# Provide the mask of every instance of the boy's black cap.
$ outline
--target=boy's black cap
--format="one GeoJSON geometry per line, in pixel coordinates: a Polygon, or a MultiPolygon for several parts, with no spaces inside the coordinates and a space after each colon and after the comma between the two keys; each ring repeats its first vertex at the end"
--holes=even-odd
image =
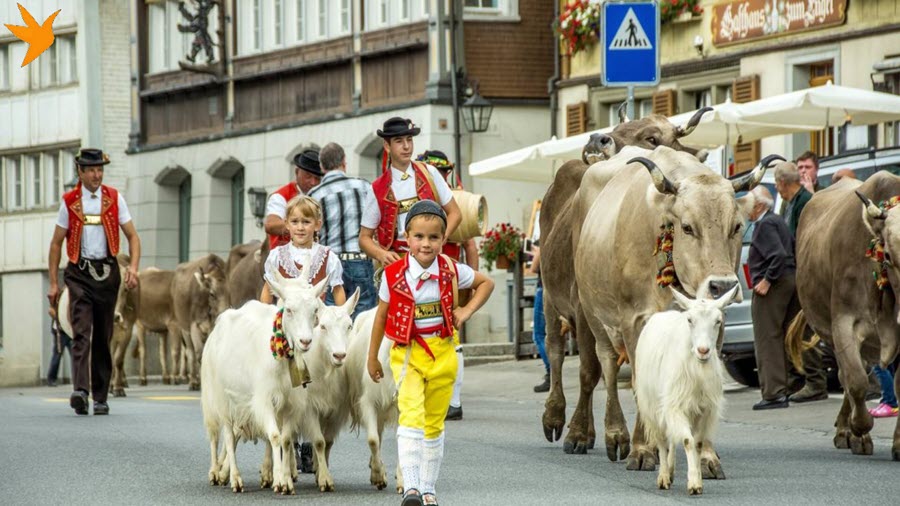
{"type": "Polygon", "coordinates": [[[406,217],[406,223],[405,230],[409,230],[409,225],[414,217],[428,214],[438,216],[444,222],[445,227],[447,223],[446,213],[437,203],[431,200],[420,200],[411,207],[406,217]]]}

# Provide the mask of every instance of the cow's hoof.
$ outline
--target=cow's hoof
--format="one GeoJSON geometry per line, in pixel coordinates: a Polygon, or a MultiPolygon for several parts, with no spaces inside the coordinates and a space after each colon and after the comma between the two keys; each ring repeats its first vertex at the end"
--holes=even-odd
{"type": "Polygon", "coordinates": [[[261,471],[260,474],[261,475],[260,480],[260,488],[264,489],[272,487],[273,483],[273,478],[271,472],[267,472],[261,471]]]}
{"type": "Polygon", "coordinates": [[[659,489],[664,490],[669,490],[671,486],[672,481],[670,477],[664,474],[660,474],[657,479],[657,485],[659,489]]]}
{"type": "Polygon", "coordinates": [[[127,379],[123,381],[123,388],[130,388],[130,386],[127,380],[127,379]]]}
{"type": "Polygon", "coordinates": [[[646,448],[636,448],[626,457],[626,469],[634,471],[652,471],[656,469],[657,459],[655,452],[646,448]]]}
{"type": "MultiPolygon", "coordinates": [[[[142,386],[147,386],[148,384],[148,380],[145,378],[141,378],[139,381],[139,385],[142,386]]],[[[164,379],[164,383],[165,385],[165,381],[164,379]]]]}
{"type": "Polygon", "coordinates": [[[851,436],[850,441],[850,448],[852,453],[856,455],[873,455],[873,443],[869,434],[866,434],[860,437],[851,436]]]}
{"type": "Polygon", "coordinates": [[[892,450],[892,460],[895,461],[900,461],[900,448],[896,447],[892,450]]]}
{"type": "Polygon", "coordinates": [[[566,440],[564,443],[564,452],[567,454],[587,454],[587,441],[572,441],[566,440]]]}
{"type": "Polygon", "coordinates": [[[595,448],[596,436],[590,436],[588,440],[587,446],[589,450],[593,450],[595,448]]]}
{"type": "Polygon", "coordinates": [[[116,397],[126,397],[126,394],[124,388],[115,388],[113,391],[113,396],[116,397]]]}
{"type": "Polygon", "coordinates": [[[209,483],[211,486],[215,486],[219,485],[217,473],[214,471],[210,471],[208,474],[208,479],[209,483]]]}
{"type": "Polygon", "coordinates": [[[200,385],[198,384],[192,384],[194,383],[190,384],[189,389],[191,391],[199,391],[200,389],[200,385]]]}
{"type": "MultiPolygon", "coordinates": [[[[167,385],[171,385],[172,383],[172,379],[169,377],[163,377],[162,380],[162,384],[167,385]]],[[[142,385],[146,385],[146,379],[142,380],[142,385]]]]}
{"type": "Polygon", "coordinates": [[[688,486],[688,494],[693,496],[694,495],[702,495],[703,491],[703,489],[702,484],[700,485],[688,486]]]}
{"type": "Polygon", "coordinates": [[[375,486],[377,490],[381,490],[387,487],[387,479],[386,472],[382,470],[380,472],[373,469],[370,474],[370,483],[375,486]]]}
{"type": "Polygon", "coordinates": [[[608,459],[614,462],[625,459],[630,452],[630,440],[629,435],[625,432],[620,432],[610,432],[606,433],[605,438],[606,450],[608,459]]]}
{"type": "Polygon", "coordinates": [[[550,413],[549,411],[545,411],[542,422],[545,438],[550,442],[558,441],[562,435],[565,422],[565,416],[560,417],[550,413]]]}
{"type": "Polygon", "coordinates": [[[231,480],[232,484],[232,490],[234,493],[238,493],[243,492],[243,486],[242,479],[239,477],[236,478],[231,480]]]}
{"type": "Polygon", "coordinates": [[[724,473],[719,458],[714,459],[701,459],[701,473],[703,479],[710,479],[723,480],[727,478],[724,473]]]}
{"type": "Polygon", "coordinates": [[[840,449],[850,449],[850,442],[851,434],[848,428],[843,430],[838,430],[835,435],[833,441],[835,448],[840,449]]]}

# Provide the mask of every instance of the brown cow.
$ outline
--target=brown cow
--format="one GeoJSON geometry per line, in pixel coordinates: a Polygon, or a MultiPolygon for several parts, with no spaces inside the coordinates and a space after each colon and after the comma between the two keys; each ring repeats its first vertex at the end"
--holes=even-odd
{"type": "MultiPolygon", "coordinates": [[[[124,368],[124,360],[127,348],[131,340],[140,305],[140,280],[138,286],[134,289],[129,290],[124,282],[120,283],[118,295],[114,313],[114,323],[110,346],[113,362],[113,370],[110,384],[113,397],[126,397],[125,390],[128,386],[124,368]]],[[[121,273],[125,271],[130,265],[130,256],[125,254],[119,254],[117,258],[121,273]]]]}
{"type": "Polygon", "coordinates": [[[187,364],[190,371],[190,390],[200,390],[199,361],[202,354],[203,345],[212,330],[217,317],[228,308],[229,303],[226,284],[226,265],[224,260],[213,253],[199,259],[179,264],[175,272],[172,284],[172,302],[176,321],[181,334],[181,339],[174,339],[172,343],[178,347],[183,343],[185,347],[187,364]]]}
{"type": "MultiPolygon", "coordinates": [[[[177,383],[177,375],[169,373],[166,353],[169,348],[169,335],[180,341],[180,330],[175,319],[172,303],[171,287],[175,272],[154,268],[144,269],[139,273],[140,299],[141,303],[136,325],[137,329],[137,345],[135,351],[139,357],[140,365],[140,385],[146,385],[147,381],[145,349],[146,335],[147,331],[160,334],[159,356],[162,372],[162,380],[164,384],[177,383]]],[[[180,357],[176,353],[177,347],[172,345],[172,359],[173,369],[177,369],[180,357]]]]}
{"type": "MultiPolygon", "coordinates": [[[[854,454],[872,455],[873,444],[870,433],[874,421],[866,408],[865,397],[868,384],[865,363],[879,363],[883,368],[893,362],[900,347],[900,308],[897,295],[900,287],[900,269],[894,259],[900,259],[900,206],[891,207],[890,200],[900,195],[900,178],[885,171],[877,173],[861,185],[851,180],[841,182],[815,194],[801,214],[797,232],[796,253],[796,281],[798,296],[803,310],[792,324],[786,337],[786,344],[796,365],[801,369],[800,351],[805,322],[835,350],[841,382],[846,392],[835,423],[836,431],[833,441],[836,448],[850,448],[854,454]],[[883,256],[878,264],[869,259],[868,249],[873,248],[878,258],[878,245],[883,245],[883,256]]],[[[900,418],[893,433],[892,459],[900,462],[900,418]]],[[[900,390],[900,374],[895,374],[895,389],[900,390]]]]}
{"type": "Polygon", "coordinates": [[[226,267],[229,301],[230,307],[237,308],[250,300],[258,300],[263,286],[264,263],[269,253],[269,244],[268,240],[261,241],[255,240],[247,243],[236,245],[230,251],[226,267]]]}
{"type": "Polygon", "coordinates": [[[540,221],[542,253],[541,263],[543,272],[553,274],[543,277],[544,295],[544,307],[547,325],[547,351],[551,366],[551,389],[547,399],[542,420],[545,436],[551,442],[560,439],[565,421],[565,398],[562,385],[562,369],[566,331],[573,330],[579,349],[581,391],[563,448],[566,453],[584,453],[594,446],[596,435],[593,421],[592,406],[593,391],[599,381],[601,369],[595,350],[596,341],[581,314],[575,283],[573,237],[574,224],[568,218],[556,223],[570,206],[589,164],[610,158],[625,146],[632,145],[650,149],[663,145],[694,154],[702,161],[707,156],[705,151],[698,151],[682,146],[678,139],[691,133],[704,113],[712,108],[703,108],[693,116],[685,127],[672,125],[663,115],[652,115],[632,122],[625,119],[611,133],[592,136],[580,160],[567,161],[557,173],[543,200],[540,221]]]}

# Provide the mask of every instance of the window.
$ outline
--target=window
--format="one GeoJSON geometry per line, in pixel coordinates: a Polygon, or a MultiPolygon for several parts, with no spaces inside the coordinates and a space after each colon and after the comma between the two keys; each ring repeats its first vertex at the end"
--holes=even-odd
{"type": "Polygon", "coordinates": [[[75,181],[77,177],[76,174],[76,170],[74,165],[75,151],[64,150],[59,153],[59,168],[62,180],[61,184],[63,188],[68,184],[75,181]]]}
{"type": "Polygon", "coordinates": [[[317,28],[318,37],[322,38],[327,35],[327,0],[318,0],[318,30],[317,28]]]}
{"type": "Polygon", "coordinates": [[[261,42],[262,20],[262,14],[260,0],[253,0],[252,23],[253,36],[252,41],[253,41],[252,48],[259,51],[262,47],[261,42]]]}
{"type": "Polygon", "coordinates": [[[643,100],[637,101],[636,114],[637,112],[638,119],[649,116],[653,113],[653,103],[652,98],[648,98],[643,100]]]}
{"type": "Polygon", "coordinates": [[[187,177],[179,187],[179,262],[184,262],[189,260],[190,248],[191,206],[191,178],[187,177]]]}
{"type": "Polygon", "coordinates": [[[296,41],[301,41],[305,40],[306,4],[305,0],[296,0],[296,41]]]}
{"type": "Polygon", "coordinates": [[[274,0],[274,25],[275,45],[284,45],[283,30],[283,7],[282,0],[274,0]]]}
{"type": "Polygon", "coordinates": [[[341,33],[346,33],[350,32],[351,28],[350,4],[350,0],[341,0],[340,17],[340,27],[341,33]]]}
{"type": "Polygon", "coordinates": [[[33,208],[40,207],[42,203],[43,190],[41,172],[40,156],[29,155],[25,157],[28,186],[27,201],[27,208],[33,208]]]}
{"type": "Polygon", "coordinates": [[[19,209],[23,208],[23,176],[20,158],[16,156],[5,158],[5,164],[7,179],[6,185],[7,191],[7,201],[8,209],[19,209]]]}
{"type": "Polygon", "coordinates": [[[410,0],[400,0],[400,20],[404,21],[409,20],[410,16],[410,0]]]}
{"type": "Polygon", "coordinates": [[[693,110],[702,109],[700,108],[711,106],[713,105],[712,94],[710,88],[705,90],[699,90],[693,93],[693,105],[692,103],[693,110]]]}
{"type": "Polygon", "coordinates": [[[0,90],[7,90],[10,86],[10,81],[9,44],[2,44],[0,47],[0,90]]]}
{"type": "Polygon", "coordinates": [[[77,66],[76,38],[73,34],[72,36],[63,36],[57,37],[54,46],[57,47],[59,66],[58,72],[60,84],[66,84],[78,81],[77,66]]]}
{"type": "Polygon", "coordinates": [[[243,242],[244,203],[244,170],[240,169],[233,177],[231,187],[232,197],[231,201],[232,205],[232,246],[243,242]]]}
{"type": "Polygon", "coordinates": [[[59,202],[63,183],[59,162],[59,155],[56,153],[46,153],[43,155],[45,186],[44,201],[46,206],[51,206],[59,202]]]}
{"type": "Polygon", "coordinates": [[[499,9],[499,0],[465,0],[464,5],[466,8],[483,9],[499,9]]]}
{"type": "Polygon", "coordinates": [[[58,46],[55,44],[43,53],[39,59],[40,65],[40,86],[43,87],[55,86],[58,82],[57,53],[58,46]]]}
{"type": "Polygon", "coordinates": [[[388,22],[388,0],[379,0],[379,25],[386,25],[388,22]]]}

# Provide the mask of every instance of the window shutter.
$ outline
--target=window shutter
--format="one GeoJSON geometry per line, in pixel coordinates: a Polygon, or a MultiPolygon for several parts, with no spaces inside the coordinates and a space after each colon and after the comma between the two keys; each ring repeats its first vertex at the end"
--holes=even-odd
{"type": "Polygon", "coordinates": [[[654,114],[659,114],[668,117],[676,115],[676,99],[675,90],[669,89],[654,93],[652,97],[652,109],[654,114]]]}
{"type": "MultiPolygon", "coordinates": [[[[735,145],[734,150],[734,163],[733,167],[729,167],[729,176],[731,176],[749,171],[757,164],[760,158],[760,140],[755,142],[735,145]]],[[[732,85],[732,100],[736,103],[743,103],[760,99],[759,86],[759,75],[752,75],[736,78],[732,85]]]]}
{"type": "Polygon", "coordinates": [[[566,106],[566,136],[573,136],[587,131],[587,102],[581,102],[566,106]]]}

